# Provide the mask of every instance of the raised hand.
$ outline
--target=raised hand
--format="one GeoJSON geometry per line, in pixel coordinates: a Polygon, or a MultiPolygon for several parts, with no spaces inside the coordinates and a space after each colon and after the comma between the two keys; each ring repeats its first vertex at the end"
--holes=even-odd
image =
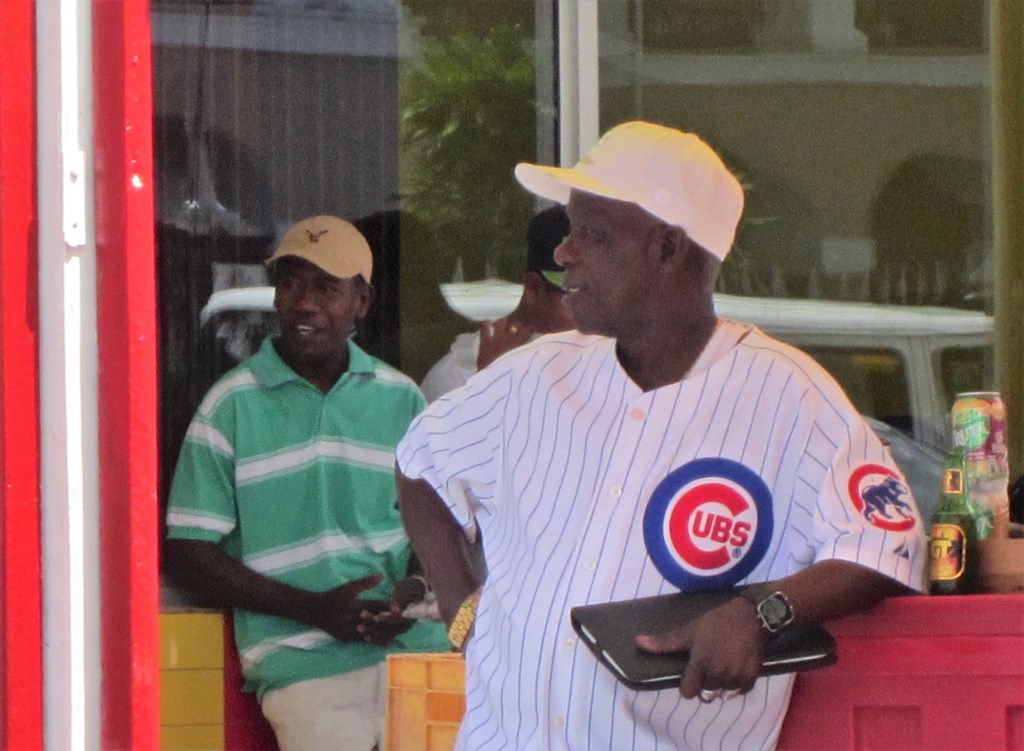
{"type": "Polygon", "coordinates": [[[480,336],[480,344],[477,359],[478,370],[484,368],[504,353],[524,344],[529,341],[531,336],[535,333],[532,327],[518,324],[510,318],[506,317],[493,322],[487,321],[482,323],[479,330],[480,336]]]}

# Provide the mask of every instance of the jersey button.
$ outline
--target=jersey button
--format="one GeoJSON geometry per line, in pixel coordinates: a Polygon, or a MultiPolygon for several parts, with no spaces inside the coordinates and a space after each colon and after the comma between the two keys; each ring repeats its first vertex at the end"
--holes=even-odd
{"type": "Polygon", "coordinates": [[[644,419],[646,415],[646,410],[639,408],[634,408],[629,410],[628,415],[630,419],[638,421],[644,419]]]}
{"type": "Polygon", "coordinates": [[[552,727],[557,730],[562,730],[565,726],[565,718],[558,716],[552,719],[552,727]]]}
{"type": "Polygon", "coordinates": [[[583,565],[587,571],[595,571],[597,566],[596,561],[588,561],[583,565]]]}
{"type": "Polygon", "coordinates": [[[622,488],[619,486],[614,486],[609,489],[609,493],[613,498],[617,498],[621,497],[622,493],[622,488]]]}
{"type": "Polygon", "coordinates": [[[563,641],[563,648],[568,651],[573,650],[576,646],[576,639],[568,638],[563,641]]]}

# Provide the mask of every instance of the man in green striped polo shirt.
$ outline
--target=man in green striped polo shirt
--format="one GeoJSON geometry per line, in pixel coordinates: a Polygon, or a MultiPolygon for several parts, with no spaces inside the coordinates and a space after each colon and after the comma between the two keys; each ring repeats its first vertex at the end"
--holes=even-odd
{"type": "Polygon", "coordinates": [[[284,751],[333,748],[367,751],[381,745],[386,693],[384,656],[395,651],[446,651],[449,647],[442,624],[401,617],[402,608],[426,595],[425,580],[417,576],[396,505],[393,449],[425,402],[412,380],[359,348],[349,338],[373,301],[372,254],[366,241],[350,222],[322,215],[304,220],[290,228],[268,263],[273,276],[280,334],[265,341],[258,353],[223,376],[204,397],[188,429],[174,477],[167,514],[166,562],[172,577],[217,604],[234,609],[235,638],[248,687],[255,691],[284,751]]]}

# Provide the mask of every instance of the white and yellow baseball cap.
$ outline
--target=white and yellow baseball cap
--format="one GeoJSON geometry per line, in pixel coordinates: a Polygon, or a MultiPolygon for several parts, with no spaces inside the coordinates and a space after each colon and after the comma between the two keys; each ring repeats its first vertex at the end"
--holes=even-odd
{"type": "Polygon", "coordinates": [[[334,277],[346,279],[361,275],[365,281],[370,282],[372,278],[373,259],[371,250],[365,238],[353,224],[333,216],[322,215],[301,220],[288,229],[274,253],[265,263],[270,266],[282,257],[293,256],[307,260],[334,277]]]}
{"type": "Polygon", "coordinates": [[[690,238],[723,261],[732,247],[744,203],[743,188],[712,148],[695,134],[643,121],[631,121],[612,128],[570,169],[521,162],[515,169],[515,177],[530,192],[556,202],[567,203],[572,189],[635,204],[666,223],[682,228],[690,238]]]}

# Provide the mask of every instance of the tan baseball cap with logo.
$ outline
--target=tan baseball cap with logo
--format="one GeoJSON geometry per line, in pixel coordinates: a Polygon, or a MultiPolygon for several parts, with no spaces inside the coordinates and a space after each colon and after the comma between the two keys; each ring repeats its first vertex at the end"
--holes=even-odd
{"type": "Polygon", "coordinates": [[[322,215],[301,220],[292,226],[286,233],[274,253],[265,263],[270,266],[282,257],[291,256],[301,258],[313,264],[334,277],[346,279],[362,276],[367,283],[372,280],[373,259],[371,250],[364,236],[349,222],[333,216],[322,215]]]}

